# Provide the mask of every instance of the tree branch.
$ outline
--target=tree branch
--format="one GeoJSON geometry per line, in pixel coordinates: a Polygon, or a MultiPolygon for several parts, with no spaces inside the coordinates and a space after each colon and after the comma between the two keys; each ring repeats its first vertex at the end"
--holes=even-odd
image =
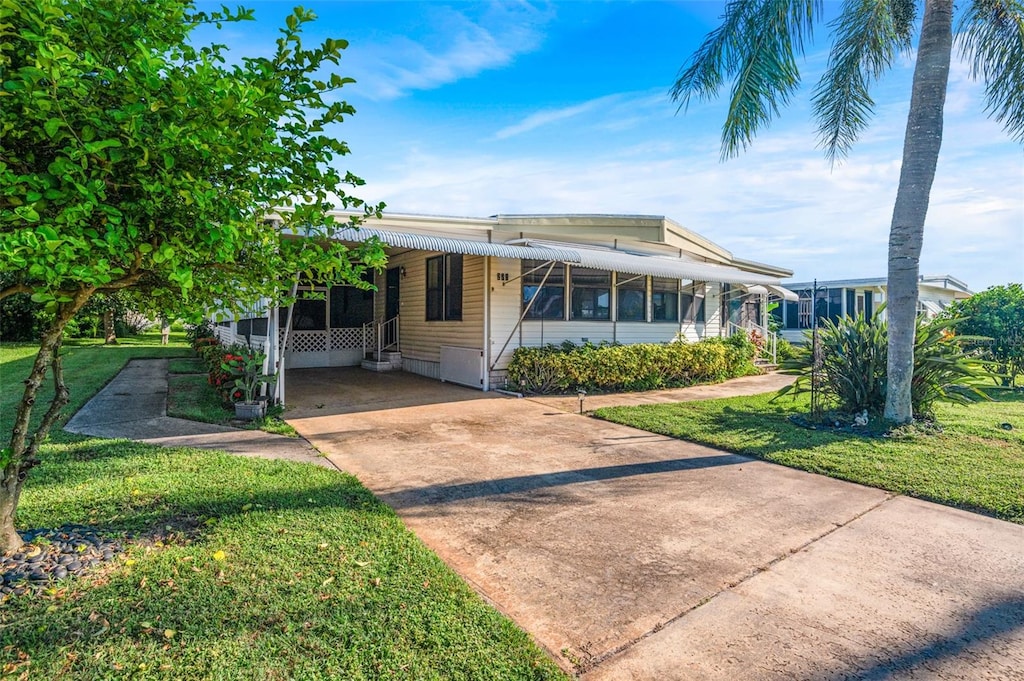
{"type": "Polygon", "coordinates": [[[14,284],[1,289],[0,290],[0,301],[10,296],[20,293],[33,293],[34,289],[24,284],[14,284]]]}

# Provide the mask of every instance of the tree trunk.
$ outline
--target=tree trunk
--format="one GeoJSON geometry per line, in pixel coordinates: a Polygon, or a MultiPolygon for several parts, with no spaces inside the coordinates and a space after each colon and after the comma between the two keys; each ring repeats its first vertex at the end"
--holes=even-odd
{"type": "Polygon", "coordinates": [[[116,330],[115,328],[113,311],[108,309],[103,312],[103,320],[105,344],[117,344],[116,330]]]}
{"type": "Polygon", "coordinates": [[[887,293],[888,338],[886,403],[884,413],[886,419],[900,424],[912,422],[911,386],[913,375],[913,348],[917,309],[919,264],[925,221],[942,138],[943,116],[952,46],[952,0],[927,0],[917,55],[898,191],[894,208],[889,243],[887,293]]]}
{"type": "Polygon", "coordinates": [[[2,453],[3,472],[0,478],[0,553],[16,550],[24,543],[15,528],[15,516],[22,487],[30,469],[38,463],[36,456],[38,449],[69,399],[59,358],[59,351],[64,329],[69,321],[93,294],[93,288],[77,292],[71,302],[60,306],[50,327],[43,334],[38,352],[29,375],[25,382],[25,390],[17,408],[9,448],[2,453]],[[31,415],[41,384],[52,366],[56,391],[47,412],[30,438],[29,431],[31,415]]]}

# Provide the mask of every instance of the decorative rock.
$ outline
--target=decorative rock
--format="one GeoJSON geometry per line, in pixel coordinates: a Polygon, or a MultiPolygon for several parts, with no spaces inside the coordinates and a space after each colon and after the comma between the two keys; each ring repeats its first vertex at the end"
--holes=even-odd
{"type": "Polygon", "coordinates": [[[112,559],[123,550],[118,540],[106,538],[98,534],[95,529],[87,526],[69,525],[54,529],[33,529],[21,534],[29,544],[17,553],[0,557],[0,602],[8,597],[26,594],[31,590],[44,588],[53,581],[81,574],[93,566],[112,559]],[[38,543],[32,543],[41,538],[46,541],[38,543]]]}

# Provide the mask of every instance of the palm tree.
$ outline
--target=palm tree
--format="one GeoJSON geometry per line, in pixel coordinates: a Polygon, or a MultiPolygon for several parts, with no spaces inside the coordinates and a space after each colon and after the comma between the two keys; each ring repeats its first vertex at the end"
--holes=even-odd
{"type": "MultiPolygon", "coordinates": [[[[899,184],[891,223],[888,259],[888,384],[884,417],[899,424],[912,421],[911,385],[919,261],[930,192],[942,139],[943,113],[953,42],[953,0],[924,0],[899,184]]],[[[722,160],[735,156],[750,145],[758,130],[770,123],[801,85],[797,62],[823,12],[822,0],[732,0],[727,4],[721,25],[709,34],[681,70],[670,94],[683,110],[693,97],[706,100],[716,96],[727,78],[733,81],[722,138],[722,160]]],[[[845,0],[840,14],[830,25],[833,41],[828,66],[812,97],[819,130],[819,143],[831,163],[845,156],[869,121],[875,107],[868,88],[888,70],[898,55],[911,52],[919,4],[916,0],[845,0]]],[[[1011,138],[1024,143],[1024,4],[1019,0],[970,0],[962,11],[956,39],[961,56],[971,64],[973,76],[984,80],[988,114],[1001,122],[1011,138]]]]}

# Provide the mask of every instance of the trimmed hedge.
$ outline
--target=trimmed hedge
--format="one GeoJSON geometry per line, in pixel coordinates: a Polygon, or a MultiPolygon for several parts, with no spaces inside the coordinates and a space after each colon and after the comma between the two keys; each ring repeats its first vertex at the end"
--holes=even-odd
{"type": "Polygon", "coordinates": [[[525,347],[516,349],[507,370],[509,387],[536,394],[554,394],[571,392],[582,389],[588,392],[627,392],[686,386],[703,383],[718,382],[729,378],[759,373],[753,364],[755,346],[741,334],[727,339],[706,339],[695,343],[675,342],[664,344],[585,344],[578,347],[570,342],[537,348],[525,347]]]}

